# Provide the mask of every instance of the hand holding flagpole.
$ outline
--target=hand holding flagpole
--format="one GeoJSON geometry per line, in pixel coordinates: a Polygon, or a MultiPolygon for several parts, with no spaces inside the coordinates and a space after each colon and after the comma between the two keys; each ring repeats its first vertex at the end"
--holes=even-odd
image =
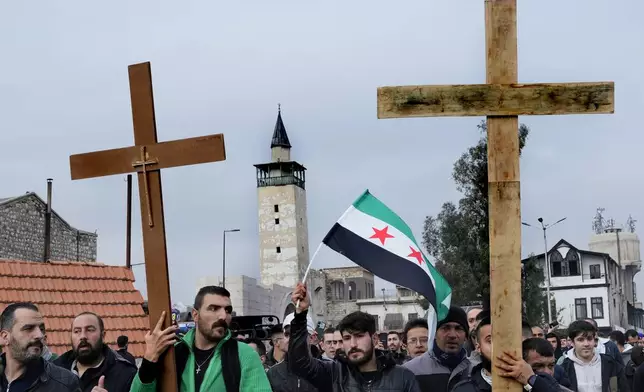
{"type": "MultiPolygon", "coordinates": [[[[322,247],[323,243],[320,243],[317,248],[313,255],[313,257],[311,258],[306,270],[302,279],[302,284],[306,285],[306,280],[308,276],[308,274],[310,270],[314,260],[318,254],[322,247]]],[[[296,308],[299,308],[300,304],[300,300],[299,299],[296,303],[296,308]]]]}

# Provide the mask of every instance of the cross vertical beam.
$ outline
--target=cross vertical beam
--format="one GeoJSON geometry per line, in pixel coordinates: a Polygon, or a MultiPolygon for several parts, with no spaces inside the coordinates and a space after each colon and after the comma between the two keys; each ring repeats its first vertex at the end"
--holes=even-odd
{"type": "MultiPolygon", "coordinates": [[[[518,116],[487,116],[488,154],[489,238],[490,272],[490,298],[493,348],[492,359],[506,351],[514,351],[521,346],[521,321],[522,307],[521,284],[521,217],[518,116]]],[[[487,0],[485,4],[486,48],[486,83],[491,84],[514,84],[518,82],[516,10],[516,0],[487,0]]],[[[500,377],[494,366],[492,372],[494,391],[520,391],[522,387],[511,379],[500,377]]]]}
{"type": "MultiPolygon", "coordinates": [[[[137,173],[138,185],[139,192],[146,192],[147,196],[139,195],[140,204],[148,301],[150,328],[154,327],[162,312],[165,311],[165,327],[171,326],[171,297],[169,285],[163,202],[160,170],[146,171],[144,163],[143,170],[137,173]],[[151,224],[151,217],[154,217],[154,224],[151,224]]],[[[128,66],[128,70],[135,142],[135,146],[143,146],[157,143],[156,125],[150,63],[143,63],[128,66]]],[[[170,348],[163,357],[163,365],[159,381],[159,391],[166,392],[175,392],[177,388],[177,379],[175,363],[174,348],[170,348]]],[[[142,155],[141,160],[145,162],[147,157],[142,155]]]]}

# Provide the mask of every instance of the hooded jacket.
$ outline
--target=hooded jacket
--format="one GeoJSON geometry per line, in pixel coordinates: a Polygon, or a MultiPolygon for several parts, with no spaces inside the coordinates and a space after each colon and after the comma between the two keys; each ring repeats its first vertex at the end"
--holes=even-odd
{"type": "Polygon", "coordinates": [[[472,366],[468,358],[464,358],[458,366],[452,370],[440,363],[433,351],[429,350],[423,354],[411,360],[403,365],[414,373],[419,384],[421,391],[449,391],[460,381],[468,378],[472,370],[472,366]]]}
{"type": "MultiPolygon", "coordinates": [[[[105,388],[110,392],[128,392],[137,370],[135,366],[104,344],[102,352],[104,359],[98,367],[87,369],[80,378],[80,387],[83,392],[90,392],[97,385],[101,376],[105,376],[105,388]]],[[[72,349],[54,360],[54,364],[68,370],[74,371],[73,367],[76,356],[72,349]]]]}
{"type": "Polygon", "coordinates": [[[366,391],[375,392],[381,391],[420,392],[414,374],[409,370],[397,365],[391,356],[380,350],[376,350],[376,356],[378,375],[372,382],[366,382],[359,370],[348,363],[344,357],[340,356],[334,361],[328,361],[312,358],[307,342],[308,336],[306,325],[306,316],[307,310],[295,315],[291,325],[291,336],[289,341],[288,362],[290,370],[296,375],[305,379],[322,391],[329,392],[362,392],[366,391]]]}
{"type": "Polygon", "coordinates": [[[592,391],[591,386],[600,384],[602,392],[611,392],[611,385],[617,386],[619,392],[631,392],[631,388],[626,379],[624,372],[624,366],[615,361],[611,356],[603,354],[596,354],[589,364],[580,360],[572,350],[568,352],[567,358],[563,361],[562,365],[571,384],[571,389],[580,392],[592,391]]]}

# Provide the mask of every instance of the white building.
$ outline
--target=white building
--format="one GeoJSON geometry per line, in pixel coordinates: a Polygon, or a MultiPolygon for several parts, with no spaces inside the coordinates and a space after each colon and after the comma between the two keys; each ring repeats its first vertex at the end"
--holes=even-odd
{"type": "Polygon", "coordinates": [[[386,332],[394,330],[398,331],[402,331],[406,323],[411,320],[421,317],[425,317],[426,310],[423,307],[419,295],[398,285],[395,290],[384,290],[373,298],[359,299],[355,302],[360,311],[373,315],[376,319],[377,330],[380,332],[386,332]]]}
{"type": "MultiPolygon", "coordinates": [[[[621,269],[617,261],[606,253],[578,249],[563,239],[548,251],[550,278],[551,306],[553,317],[557,319],[561,327],[566,327],[572,322],[579,319],[591,318],[595,320],[600,328],[611,329],[629,328],[627,317],[627,300],[622,287],[621,269]]],[[[534,257],[546,275],[546,267],[543,253],[534,257]]],[[[522,262],[528,262],[532,258],[528,258],[522,262]]]]}

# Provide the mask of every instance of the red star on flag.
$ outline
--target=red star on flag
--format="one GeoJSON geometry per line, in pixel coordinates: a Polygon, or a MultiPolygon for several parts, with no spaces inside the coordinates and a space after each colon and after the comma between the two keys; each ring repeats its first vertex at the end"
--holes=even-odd
{"type": "Polygon", "coordinates": [[[416,259],[418,261],[419,265],[422,265],[423,261],[423,257],[421,252],[417,250],[410,246],[410,249],[412,253],[411,253],[406,257],[411,257],[416,259]]]}
{"type": "Polygon", "coordinates": [[[389,238],[394,238],[394,236],[388,233],[388,227],[390,226],[387,226],[380,230],[374,227],[371,228],[374,230],[374,234],[370,237],[368,238],[372,239],[374,238],[379,239],[382,245],[385,245],[385,240],[389,238]]]}

